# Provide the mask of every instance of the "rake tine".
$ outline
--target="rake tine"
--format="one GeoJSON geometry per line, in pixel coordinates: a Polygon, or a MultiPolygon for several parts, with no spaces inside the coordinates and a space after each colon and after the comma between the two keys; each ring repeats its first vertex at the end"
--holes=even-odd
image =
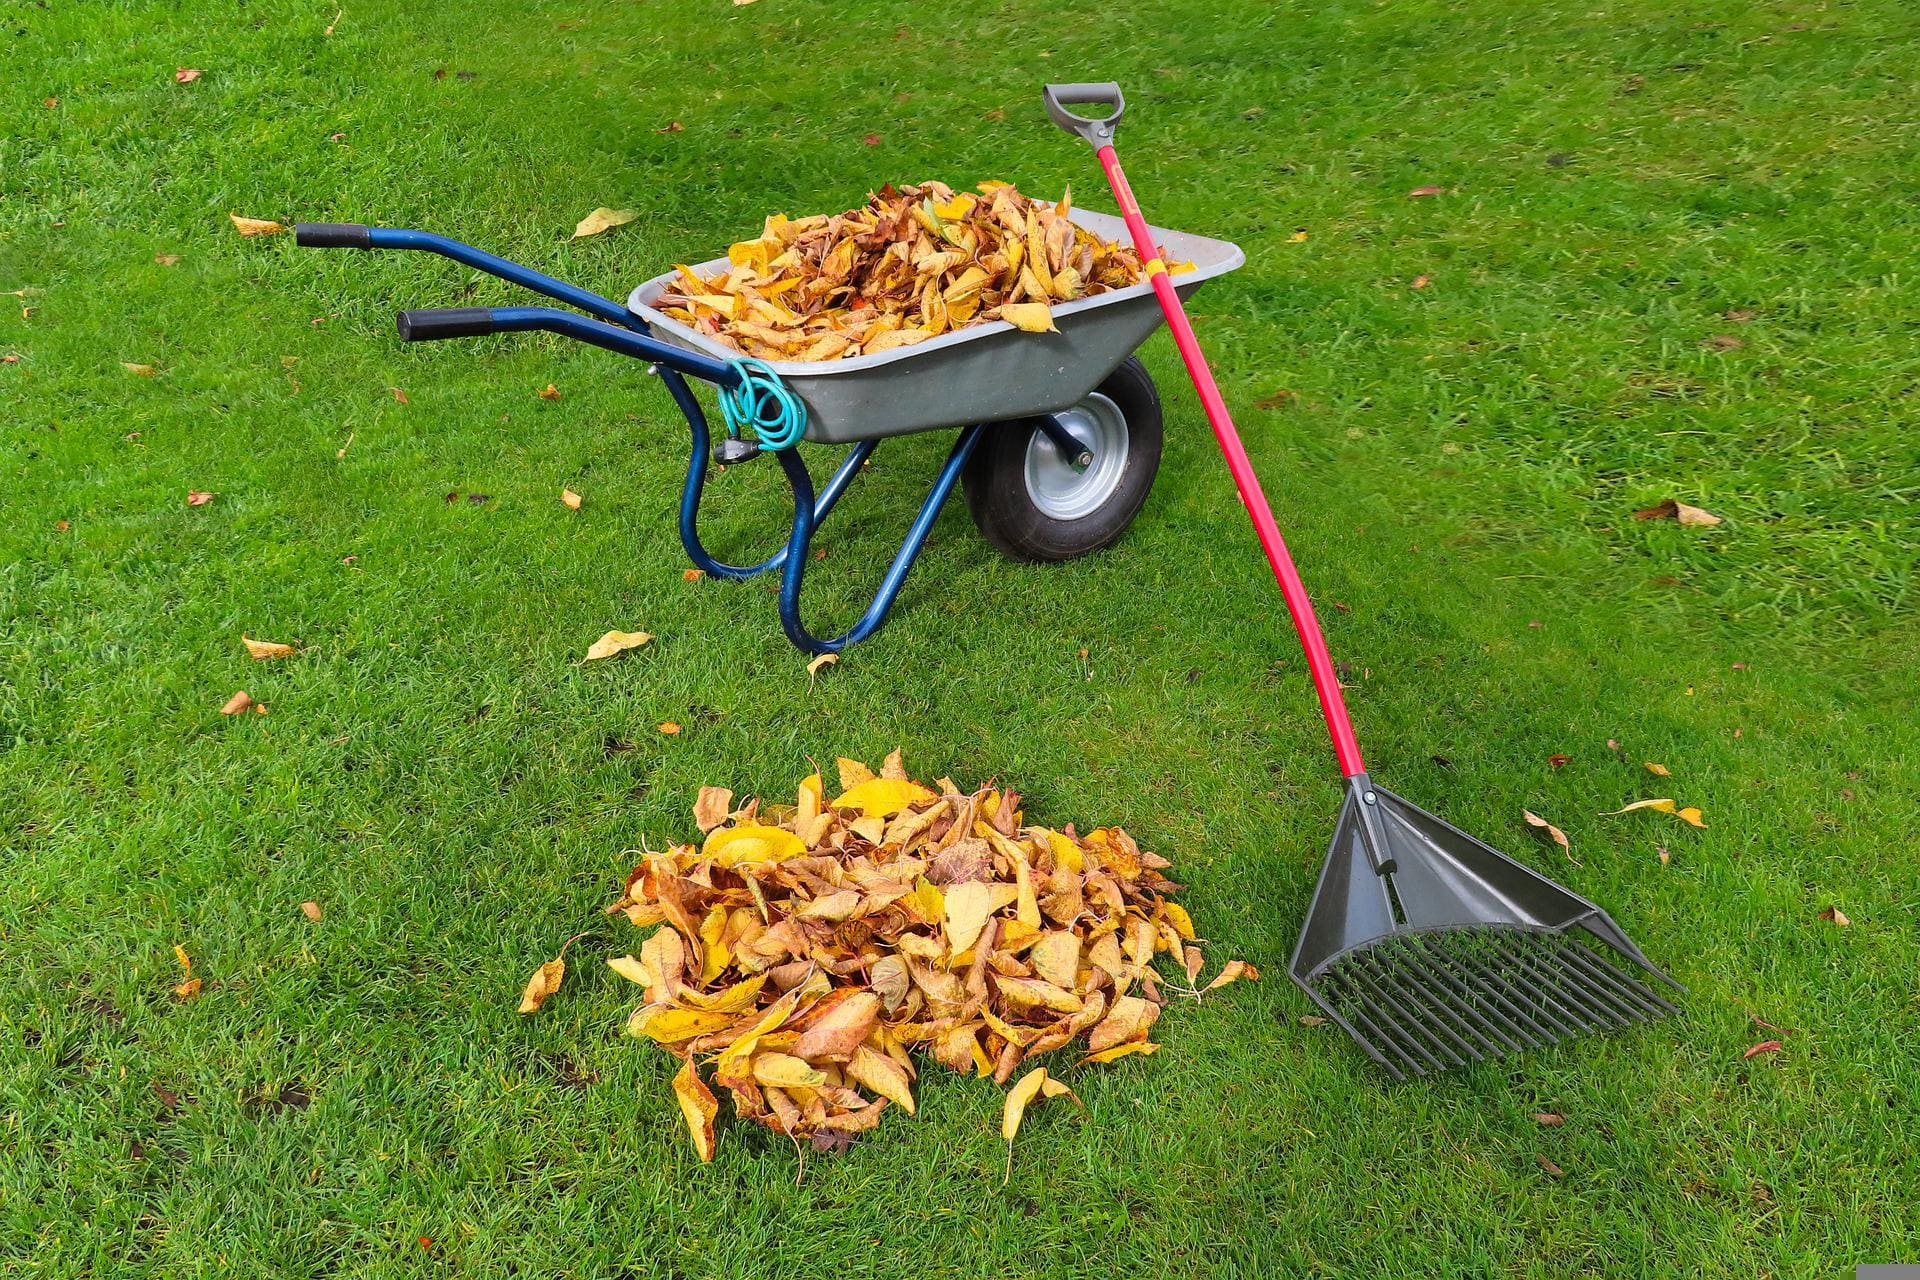
{"type": "Polygon", "coordinates": [[[1371,951],[1355,956],[1355,982],[1365,982],[1378,998],[1390,1005],[1407,1023],[1415,1033],[1436,1048],[1456,1066],[1466,1064],[1464,1058],[1424,1024],[1419,1006],[1409,1009],[1400,998],[1403,993],[1395,991],[1393,982],[1383,973],[1376,972],[1365,963],[1371,958],[1371,951]]]}
{"type": "Polygon", "coordinates": [[[1464,970],[1467,958],[1448,954],[1445,948],[1422,941],[1421,951],[1437,971],[1444,973],[1464,991],[1473,991],[1487,999],[1489,1012],[1503,1021],[1530,1047],[1538,1047],[1552,1043],[1558,1036],[1538,1023],[1483,976],[1477,978],[1480,984],[1477,990],[1467,981],[1471,974],[1454,977],[1445,966],[1460,965],[1464,970]]]}
{"type": "MultiPolygon", "coordinates": [[[[1460,962],[1478,971],[1483,979],[1497,988],[1513,1007],[1520,1011],[1529,1022],[1535,1022],[1535,1015],[1552,1029],[1546,1032],[1548,1041],[1557,1041],[1582,1034],[1582,1029],[1551,1001],[1539,998],[1537,994],[1521,991],[1507,973],[1495,970],[1479,957],[1463,950],[1457,955],[1460,962]]],[[[1496,953],[1494,959],[1504,959],[1496,953]]]]}
{"type": "Polygon", "coordinates": [[[1406,1074],[1379,1048],[1364,1034],[1353,1025],[1327,998],[1316,991],[1309,989],[1309,994],[1317,1006],[1358,1045],[1396,1082],[1406,1080],[1406,1074]]]}
{"type": "Polygon", "coordinates": [[[1524,946],[1508,938],[1503,949],[1511,964],[1527,974],[1546,998],[1555,1000],[1578,1020],[1584,1023],[1583,1031],[1597,1031],[1611,1028],[1617,1021],[1611,1014],[1602,1014],[1562,983],[1540,954],[1542,947],[1531,942],[1524,946]]]}
{"type": "Polygon", "coordinates": [[[1623,1024],[1618,1013],[1588,998],[1588,994],[1566,979],[1552,962],[1548,952],[1552,944],[1523,946],[1512,944],[1513,960],[1528,969],[1538,984],[1555,994],[1555,998],[1584,1017],[1593,1031],[1610,1031],[1623,1024]]]}
{"type": "Polygon", "coordinates": [[[1678,1012],[1676,1008],[1660,997],[1644,984],[1619,970],[1586,946],[1569,941],[1568,950],[1576,964],[1582,966],[1600,982],[1609,984],[1623,996],[1645,1007],[1651,1016],[1656,1017],[1678,1012]]]}
{"type": "Polygon", "coordinates": [[[1349,966],[1342,965],[1340,973],[1328,975],[1337,979],[1349,997],[1361,1006],[1361,1017],[1377,1026],[1375,1017],[1386,1024],[1389,1034],[1383,1038],[1411,1063],[1415,1064],[1416,1074],[1425,1075],[1429,1069],[1442,1072],[1447,1066],[1416,1037],[1404,1030],[1375,994],[1361,987],[1347,970],[1349,966]],[[1425,1066],[1419,1065],[1419,1059],[1425,1059],[1425,1066]],[[1409,1051],[1409,1046],[1420,1055],[1409,1051]]]}
{"type": "MultiPolygon", "coordinates": [[[[1404,962],[1414,967],[1428,979],[1440,986],[1450,1001],[1449,1007],[1460,1021],[1472,1020],[1478,1027],[1482,1038],[1496,1040],[1508,1051],[1518,1051],[1523,1047],[1503,1031],[1480,1009],[1475,1007],[1471,993],[1449,975],[1435,968],[1429,960],[1424,949],[1410,942],[1404,949],[1404,962]]],[[[1503,1051],[1495,1047],[1495,1053],[1503,1051]]]]}
{"type": "Polygon", "coordinates": [[[1363,1000],[1350,990],[1340,976],[1330,971],[1320,978],[1332,995],[1353,1005],[1344,1016],[1367,1029],[1365,1034],[1352,1029],[1352,1025],[1342,1020],[1356,1039],[1372,1056],[1384,1060],[1386,1052],[1391,1052],[1404,1062],[1408,1071],[1417,1076],[1427,1076],[1428,1069],[1402,1046],[1395,1035],[1384,1029],[1376,1022],[1363,1000]]]}
{"type": "Polygon", "coordinates": [[[1579,950],[1580,956],[1619,986],[1623,986],[1630,992],[1651,1003],[1659,1012],[1657,1016],[1668,1014],[1678,1014],[1679,1010],[1637,977],[1621,969],[1605,956],[1592,948],[1582,946],[1579,950]]]}
{"type": "Polygon", "coordinates": [[[1555,958],[1563,974],[1583,995],[1601,1006],[1614,1009],[1622,1020],[1621,1025],[1646,1021],[1653,1015],[1638,1002],[1628,998],[1609,983],[1597,979],[1592,970],[1580,964],[1578,952],[1584,949],[1580,945],[1563,939],[1557,948],[1555,958]]]}
{"type": "MultiPolygon", "coordinates": [[[[1488,1055],[1470,1039],[1463,1037],[1449,1021],[1465,1025],[1451,1007],[1451,1002],[1444,994],[1434,992],[1423,984],[1417,971],[1407,960],[1405,945],[1393,947],[1391,957],[1382,954],[1387,948],[1379,948],[1367,953],[1371,966],[1383,982],[1389,979],[1389,974],[1401,981],[1420,1009],[1428,1015],[1428,1021],[1475,1061],[1484,1061],[1488,1055]]],[[[1478,1037],[1479,1033],[1468,1026],[1469,1034],[1478,1037]]]]}

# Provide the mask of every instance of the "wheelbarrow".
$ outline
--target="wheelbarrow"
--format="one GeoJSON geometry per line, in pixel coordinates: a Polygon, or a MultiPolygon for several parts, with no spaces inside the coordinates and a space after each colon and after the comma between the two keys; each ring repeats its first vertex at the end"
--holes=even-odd
{"type": "MultiPolygon", "coordinates": [[[[957,481],[979,530],[1003,555],[1026,561],[1061,561],[1088,554],[1114,543],[1138,513],[1153,483],[1162,451],[1162,417],[1157,389],[1134,352],[1162,323],[1161,307],[1147,282],[1054,306],[1055,333],[1026,333],[1001,320],[969,326],[909,347],[828,362],[754,362],[661,312],[656,305],[675,273],[660,275],[634,288],[625,305],[455,240],[428,232],[337,223],[299,223],[295,241],[306,247],[417,250],[436,253],[544,295],[576,310],[534,306],[407,310],[396,317],[401,340],[418,341],[541,329],[648,362],[688,422],[690,451],[679,511],[679,537],[693,564],[716,578],[739,579],[780,571],[779,616],[791,643],[810,653],[837,652],[872,635],[884,622],[957,481]],[[800,600],[813,537],[883,438],[952,428],[959,434],[868,607],[851,629],[828,639],[810,633],[801,619],[800,600]],[[792,491],[793,513],[785,548],[753,565],[716,560],[697,530],[710,465],[743,465],[764,452],[774,453],[792,491]],[[754,409],[771,403],[788,439],[768,449],[731,431],[717,445],[691,377],[754,409]],[[852,446],[824,486],[817,489],[799,452],[799,443],[852,446]]],[[[1240,248],[1227,242],[1154,227],[1164,257],[1194,264],[1177,278],[1182,297],[1246,261],[1240,248]]],[[[1074,209],[1072,220],[1109,243],[1129,234],[1121,218],[1074,209]]],[[[727,269],[724,256],[696,267],[704,275],[727,269]]]]}

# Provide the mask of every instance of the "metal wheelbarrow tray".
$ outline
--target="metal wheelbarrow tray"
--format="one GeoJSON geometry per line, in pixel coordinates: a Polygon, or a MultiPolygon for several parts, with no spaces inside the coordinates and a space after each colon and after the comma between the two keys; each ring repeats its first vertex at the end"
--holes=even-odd
{"type": "MultiPolygon", "coordinates": [[[[1164,321],[1150,284],[1143,283],[1053,306],[1057,333],[1030,334],[1002,320],[969,326],[909,347],[846,359],[812,362],[771,362],[771,366],[808,407],[807,441],[842,444],[927,430],[1031,417],[1069,409],[1087,396],[1164,321]]],[[[1156,227],[1152,230],[1168,261],[1193,262],[1193,270],[1173,276],[1178,293],[1188,298],[1207,280],[1242,266],[1245,254],[1233,243],[1156,227]]],[[[737,359],[739,352],[665,315],[653,305],[676,277],[672,271],[648,280],[630,293],[628,308],[662,340],[721,361],[737,359]]],[[[1121,218],[1075,208],[1070,220],[1106,241],[1124,243],[1128,233],[1121,218]]],[[[703,277],[726,272],[730,262],[724,256],[694,267],[703,277]]]]}
{"type": "MultiPolygon", "coordinates": [[[[817,488],[796,444],[771,449],[792,491],[793,515],[785,547],[755,564],[718,560],[702,544],[697,522],[712,459],[720,471],[760,455],[758,443],[729,436],[714,447],[708,417],[688,377],[724,390],[751,386],[739,353],[664,315],[655,306],[672,272],[640,284],[623,304],[444,236],[413,230],[330,223],[297,224],[296,243],[319,248],[408,249],[432,252],[543,294],[577,310],[538,306],[409,310],[396,317],[403,342],[542,329],[642,360],[659,376],[689,425],[690,450],[679,510],[679,535],[693,565],[718,578],[738,579],[780,572],[779,614],[785,634],[797,647],[812,653],[835,652],[870,636],[883,623],[955,484],[964,484],[968,508],[984,537],[1010,558],[1039,561],[1072,559],[1112,544],[1130,524],[1151,489],[1161,453],[1162,418],[1157,390],[1133,351],[1163,323],[1152,285],[1144,283],[1053,306],[1056,332],[1024,333],[1005,321],[976,324],[905,348],[847,359],[767,364],[773,384],[805,406],[805,443],[852,445],[829,480],[817,488]],[[957,428],[954,444],[867,608],[854,625],[836,637],[816,636],[800,620],[799,602],[813,535],[884,437],[957,428]]],[[[1156,227],[1163,259],[1194,265],[1171,279],[1182,296],[1245,263],[1243,251],[1227,242],[1156,227]]],[[[1122,241],[1128,231],[1121,218],[1075,209],[1071,220],[1107,241],[1122,241]]],[[[695,268],[708,273],[728,265],[723,257],[695,268]]]]}

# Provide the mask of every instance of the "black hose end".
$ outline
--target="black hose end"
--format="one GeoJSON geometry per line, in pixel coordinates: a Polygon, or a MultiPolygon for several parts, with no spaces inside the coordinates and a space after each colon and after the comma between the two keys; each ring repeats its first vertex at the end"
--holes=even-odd
{"type": "Polygon", "coordinates": [[[371,249],[370,228],[362,224],[342,223],[313,223],[301,222],[295,224],[296,244],[301,247],[371,249]]]}

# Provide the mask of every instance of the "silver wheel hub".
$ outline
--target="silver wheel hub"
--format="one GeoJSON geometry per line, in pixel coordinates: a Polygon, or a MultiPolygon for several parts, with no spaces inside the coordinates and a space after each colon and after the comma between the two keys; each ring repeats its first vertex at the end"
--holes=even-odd
{"type": "Polygon", "coordinates": [[[1025,482],[1029,498],[1040,512],[1054,520],[1069,521],[1085,518],[1105,504],[1119,488],[1127,467],[1129,438],[1125,417],[1113,399],[1095,391],[1077,404],[1053,416],[1083,448],[1072,454],[1063,453],[1045,431],[1034,430],[1025,459],[1025,482]],[[1091,462],[1081,466],[1080,453],[1091,453],[1091,462]]]}

